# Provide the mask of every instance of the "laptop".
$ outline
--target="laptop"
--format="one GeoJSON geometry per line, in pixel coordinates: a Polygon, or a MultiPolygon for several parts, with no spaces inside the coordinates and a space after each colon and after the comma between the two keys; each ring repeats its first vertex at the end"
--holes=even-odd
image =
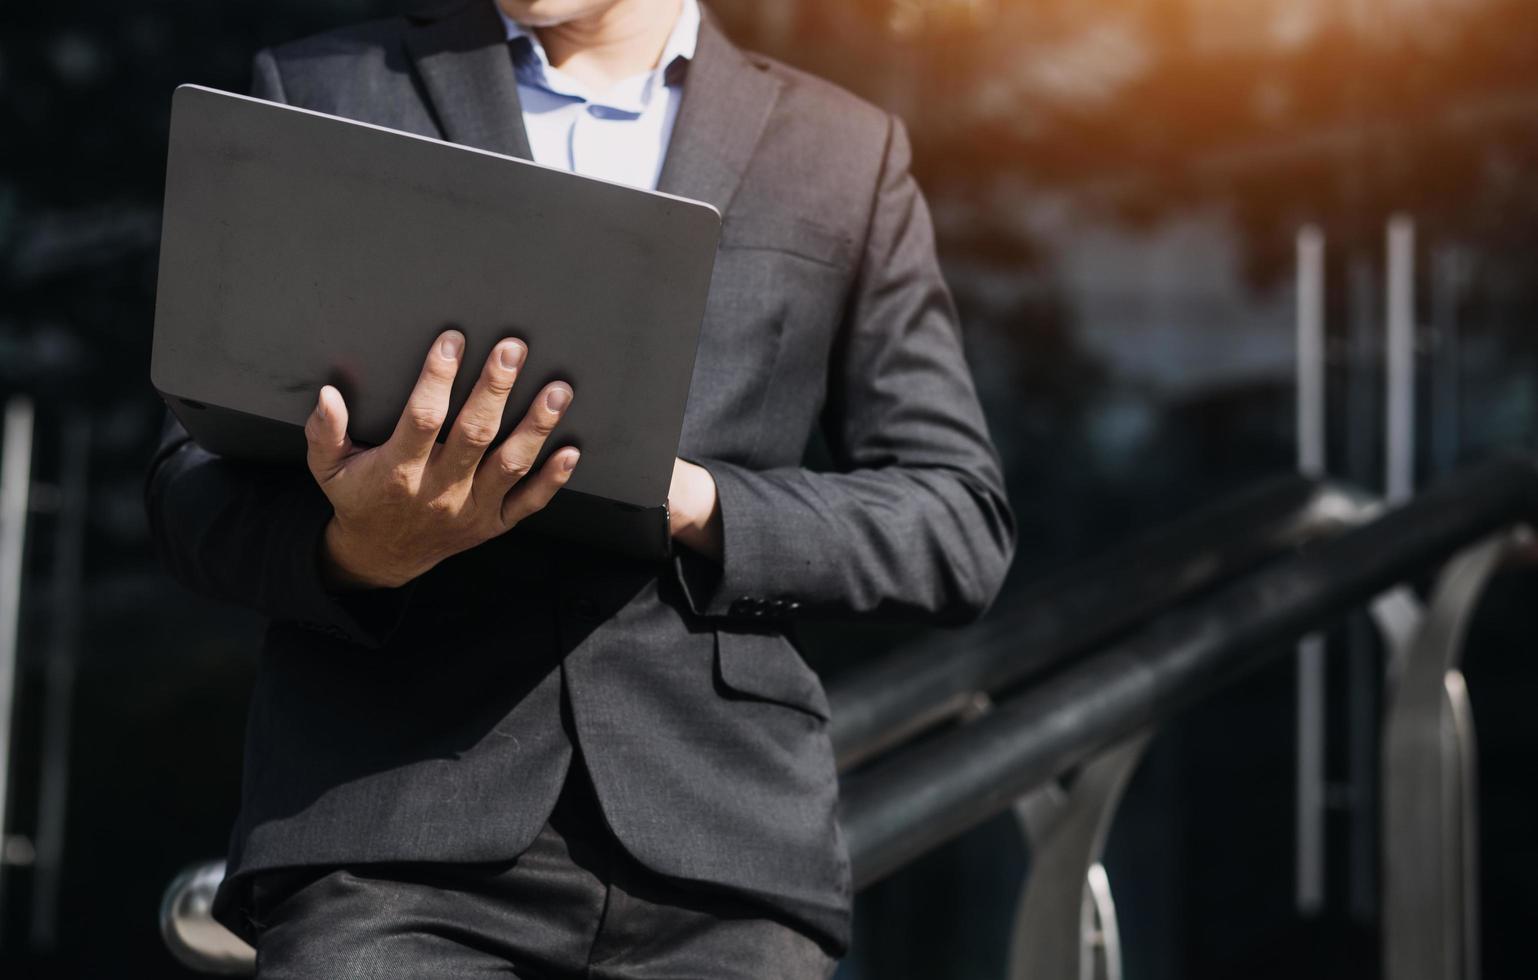
{"type": "Polygon", "coordinates": [[[549,380],[568,380],[577,396],[545,447],[576,445],[584,455],[569,483],[528,526],[634,557],[660,560],[670,553],[666,503],[715,255],[721,216],[708,204],[595,179],[495,153],[194,85],[182,85],[173,97],[151,372],[153,385],[196,442],[222,456],[303,467],[306,445],[302,429],[323,384],[337,385],[349,405],[351,438],[367,446],[389,438],[434,338],[449,326],[464,332],[467,345],[448,416],[454,419],[492,347],[506,336],[524,340],[530,352],[503,418],[505,436],[549,380]]]}

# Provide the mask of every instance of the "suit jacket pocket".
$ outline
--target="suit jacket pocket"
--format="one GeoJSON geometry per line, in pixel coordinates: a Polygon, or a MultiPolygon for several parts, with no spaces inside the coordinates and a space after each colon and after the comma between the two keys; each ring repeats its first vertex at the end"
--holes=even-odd
{"type": "Polygon", "coordinates": [[[773,251],[800,257],[828,266],[843,267],[850,265],[854,256],[855,245],[853,240],[820,223],[796,215],[777,213],[755,213],[748,217],[729,215],[722,226],[720,244],[721,249],[753,249],[773,251]]]}
{"type": "Polygon", "coordinates": [[[830,716],[828,703],[819,679],[784,636],[777,633],[745,633],[717,631],[717,667],[720,684],[729,691],[755,699],[773,702],[803,711],[826,722],[830,716]]]}

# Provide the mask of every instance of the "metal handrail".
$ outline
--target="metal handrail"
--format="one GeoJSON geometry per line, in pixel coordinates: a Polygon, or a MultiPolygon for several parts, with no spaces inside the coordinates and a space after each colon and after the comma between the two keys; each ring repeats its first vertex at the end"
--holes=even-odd
{"type": "Polygon", "coordinates": [[[1207,598],[1162,617],[1126,639],[1082,659],[1008,700],[969,725],[900,751],[844,781],[841,821],[851,854],[856,888],[866,886],[938,845],[1008,808],[1014,800],[1284,651],[1291,642],[1358,607],[1388,587],[1429,572],[1458,549],[1502,528],[1538,518],[1538,460],[1512,457],[1472,468],[1363,526],[1259,570],[1207,598]]]}
{"type": "MultiPolygon", "coordinates": [[[[1361,521],[1376,505],[1339,487],[1307,483],[1290,520],[1281,503],[1289,492],[1275,485],[1269,529],[1252,535],[1220,518],[1261,511],[1265,491],[1181,524],[1211,534],[1205,560],[1194,536],[1165,531],[1149,539],[1166,549],[1147,567],[1172,580],[1191,568],[1175,598],[1186,598],[1259,563],[1279,550],[1296,552],[1154,619],[1138,631],[1083,657],[1072,658],[1071,630],[1015,633],[1012,656],[1026,667],[1004,667],[999,650],[942,657],[966,679],[922,698],[910,691],[902,696],[935,718],[934,705],[953,702],[956,690],[997,692],[1054,665],[1058,670],[961,728],[892,752],[873,766],[844,778],[841,820],[852,858],[856,887],[864,887],[962,831],[1006,809],[1024,794],[1151,727],[1159,720],[1288,648],[1289,642],[1364,603],[1387,587],[1428,572],[1458,549],[1502,528],[1538,518],[1538,462],[1526,458],[1495,461],[1467,471],[1403,506],[1341,533],[1341,527],[1361,521]],[[1021,647],[1035,636],[1056,647],[1050,657],[1021,647]]],[[[231,935],[203,935],[209,900],[224,870],[216,861],[180,879],[167,894],[162,928],[181,961],[206,972],[250,972],[251,951],[231,935]]],[[[1058,595],[1088,595],[1093,564],[1056,585],[1058,595]]],[[[873,699],[863,726],[902,699],[873,699]]],[[[890,745],[891,733],[859,738],[890,745]]],[[[893,676],[890,664],[864,676],[893,676]]],[[[1140,572],[1155,592],[1154,571],[1140,572]]],[[[1148,605],[1148,592],[1128,600],[1148,605]]]]}
{"type": "Polygon", "coordinates": [[[967,629],[929,636],[843,677],[829,687],[832,738],[840,769],[846,770],[964,712],[978,695],[994,696],[1124,634],[1161,611],[1320,537],[1339,533],[1369,518],[1378,503],[1349,487],[1290,474],[1266,482],[1136,538],[1110,552],[1070,568],[1011,601],[1010,609],[967,629]]]}

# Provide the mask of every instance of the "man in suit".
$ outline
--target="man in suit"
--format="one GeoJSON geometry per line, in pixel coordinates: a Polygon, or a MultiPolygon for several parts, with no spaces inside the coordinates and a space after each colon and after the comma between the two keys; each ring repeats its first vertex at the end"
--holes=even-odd
{"type": "Polygon", "coordinates": [[[826,83],[733,46],[695,0],[454,0],[259,53],[255,95],[708,201],[725,216],[669,502],[676,559],[654,566],[543,538],[515,526],[555,494],[580,459],[569,446],[530,466],[574,391],[554,382],[503,444],[489,444],[525,350],[511,337],[482,365],[461,365],[462,339],[451,330],[435,341],[394,437],[363,452],[346,439],[347,407],[334,388],[323,389],[307,426],[309,473],[212,457],[170,421],[146,490],[154,537],[170,570],[198,591],[254,608],[270,618],[248,724],[243,798],[217,914],[256,944],[261,977],[439,976],[801,978],[827,975],[847,944],[850,889],[823,690],[792,642],[800,620],[960,622],[980,614],[998,589],[1013,549],[1013,524],[937,262],[928,213],[908,168],[909,141],[895,118],[826,83]],[[459,417],[447,419],[447,386],[462,368],[480,378],[459,417]],[[835,464],[828,472],[801,465],[819,427],[835,464]]]}

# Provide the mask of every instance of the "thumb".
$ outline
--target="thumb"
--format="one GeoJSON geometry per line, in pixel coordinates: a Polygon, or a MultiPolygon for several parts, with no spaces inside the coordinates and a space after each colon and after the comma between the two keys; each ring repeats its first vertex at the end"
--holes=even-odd
{"type": "Polygon", "coordinates": [[[322,387],[315,406],[305,424],[305,433],[308,446],[307,461],[310,469],[318,483],[325,484],[339,472],[345,460],[352,452],[352,445],[347,433],[348,414],[344,399],[335,387],[327,385],[322,387]]]}

